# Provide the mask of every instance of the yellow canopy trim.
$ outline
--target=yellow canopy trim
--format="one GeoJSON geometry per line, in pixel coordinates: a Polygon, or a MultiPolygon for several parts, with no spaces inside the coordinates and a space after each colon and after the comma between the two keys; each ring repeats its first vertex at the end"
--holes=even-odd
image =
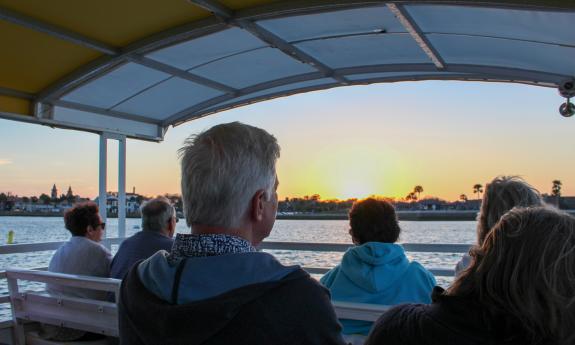
{"type": "Polygon", "coordinates": [[[31,115],[31,101],[14,97],[0,95],[0,112],[4,112],[23,115],[31,115]]]}

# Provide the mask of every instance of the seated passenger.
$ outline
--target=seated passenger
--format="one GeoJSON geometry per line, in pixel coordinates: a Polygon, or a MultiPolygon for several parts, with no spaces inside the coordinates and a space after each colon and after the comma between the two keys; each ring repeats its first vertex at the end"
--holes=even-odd
{"type": "MultiPolygon", "coordinates": [[[[409,262],[401,245],[395,244],[400,234],[400,229],[394,208],[389,202],[369,198],[355,203],[349,213],[350,233],[353,242],[356,246],[348,250],[344,255],[340,264],[325,274],[320,281],[330,290],[332,300],[350,302],[389,305],[411,302],[431,303],[431,292],[436,283],[434,276],[417,262],[409,262]]],[[[355,334],[368,335],[373,322],[342,319],[343,333],[347,335],[355,334]]]]}
{"type": "MultiPolygon", "coordinates": [[[[477,223],[477,245],[481,246],[488,232],[499,220],[503,215],[514,207],[519,206],[523,207],[532,206],[543,206],[543,201],[538,191],[518,176],[499,176],[494,179],[487,185],[482,201],[477,223]]],[[[463,270],[469,266],[471,259],[469,254],[465,254],[460,261],[456,264],[455,275],[458,276],[463,270]]]]}
{"type": "Polygon", "coordinates": [[[138,232],[129,238],[123,241],[111,264],[111,270],[110,277],[122,280],[133,264],[138,261],[146,259],[158,251],[163,250],[167,251],[171,250],[173,242],[172,238],[178,221],[175,210],[167,198],[162,197],[147,201],[140,208],[142,219],[142,231],[138,232]]]}
{"type": "Polygon", "coordinates": [[[507,344],[535,345],[552,344],[562,345],[575,344],[575,251],[575,218],[550,208],[535,207],[531,208],[516,208],[505,214],[484,239],[481,246],[470,251],[472,259],[470,267],[461,274],[446,292],[438,287],[434,288],[432,305],[408,304],[395,307],[381,316],[369,336],[366,345],[435,345],[456,344],[460,345],[507,344]]]}
{"type": "MultiPolygon", "coordinates": [[[[99,214],[98,206],[93,202],[79,203],[65,212],[64,216],[65,226],[71,233],[72,237],[54,253],[49,264],[48,271],[53,272],[101,277],[109,277],[112,255],[100,242],[104,233],[105,226],[99,214]]],[[[47,289],[50,293],[76,297],[106,300],[106,292],[48,284],[47,289]]]]}
{"type": "Polygon", "coordinates": [[[261,129],[235,122],[216,126],[196,136],[191,136],[181,150],[182,164],[181,185],[187,225],[191,227],[191,234],[177,234],[171,252],[161,251],[139,264],[133,266],[122,283],[119,302],[119,327],[121,344],[144,344],[248,344],[253,345],[344,344],[340,334],[341,329],[330,302],[328,291],[298,266],[284,266],[270,254],[256,251],[255,247],[269,235],[274,223],[278,204],[276,164],[280,149],[274,137],[261,129]]]}
{"type": "MultiPolygon", "coordinates": [[[[65,226],[72,234],[71,239],[57,250],[52,257],[48,269],[51,272],[102,277],[109,277],[112,255],[100,242],[104,233],[105,226],[99,214],[98,206],[93,202],[87,202],[78,204],[66,211],[64,216],[65,226]]],[[[90,340],[95,340],[105,336],[101,335],[64,327],[49,325],[42,325],[40,334],[41,338],[57,341],[90,340]]],[[[47,284],[47,291],[52,294],[65,296],[104,300],[108,297],[106,292],[79,288],[69,287],[53,284],[47,284]]]]}

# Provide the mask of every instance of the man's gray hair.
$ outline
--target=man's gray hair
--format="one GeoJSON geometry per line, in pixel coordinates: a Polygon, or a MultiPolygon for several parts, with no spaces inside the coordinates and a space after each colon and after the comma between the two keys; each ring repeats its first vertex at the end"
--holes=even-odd
{"type": "Polygon", "coordinates": [[[275,137],[262,129],[237,122],[217,125],[197,135],[190,136],[179,151],[181,159],[181,177],[182,197],[187,225],[199,224],[229,228],[239,227],[244,216],[249,208],[251,199],[257,190],[265,190],[266,198],[270,200],[276,181],[276,162],[280,154],[280,148],[275,137]]]}
{"type": "Polygon", "coordinates": [[[142,229],[145,231],[162,232],[167,226],[169,222],[175,215],[175,210],[168,198],[160,197],[144,202],[140,208],[140,210],[142,217],[142,229]]]}

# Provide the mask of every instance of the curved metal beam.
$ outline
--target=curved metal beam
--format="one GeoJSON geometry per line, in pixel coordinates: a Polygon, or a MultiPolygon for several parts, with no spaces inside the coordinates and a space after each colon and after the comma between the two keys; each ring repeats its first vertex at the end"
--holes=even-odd
{"type": "Polygon", "coordinates": [[[110,45],[84,36],[66,29],[33,18],[17,12],[4,8],[0,8],[0,19],[18,25],[31,29],[35,31],[44,33],[57,38],[98,51],[105,54],[111,55],[115,55],[119,53],[118,49],[110,45]]]}
{"type": "Polygon", "coordinates": [[[161,126],[161,121],[153,119],[139,115],[117,111],[105,109],[93,106],[81,104],[73,102],[59,100],[55,100],[50,102],[50,104],[56,106],[69,109],[87,112],[91,113],[104,115],[116,118],[135,121],[139,122],[152,124],[156,125],[161,126]]]}
{"type": "MultiPolygon", "coordinates": [[[[569,76],[526,70],[488,66],[453,64],[447,70],[438,71],[433,64],[395,64],[393,65],[383,65],[361,66],[338,69],[337,73],[348,76],[358,74],[405,72],[414,72],[413,76],[396,76],[376,78],[368,78],[354,81],[350,81],[350,85],[355,85],[369,83],[413,80],[467,80],[490,81],[503,81],[549,87],[555,86],[569,76]],[[417,72],[445,73],[444,75],[438,74],[417,74],[417,72]]],[[[177,125],[204,114],[203,110],[236,98],[229,95],[224,95],[202,102],[177,113],[162,122],[162,126],[177,125]]],[[[318,73],[309,73],[296,76],[289,77],[263,83],[239,90],[238,97],[247,95],[275,87],[306,81],[321,79],[322,75],[318,73]]],[[[258,101],[309,91],[335,87],[338,83],[334,82],[327,87],[321,86],[315,86],[294,90],[286,91],[240,101],[236,103],[235,107],[252,103],[254,99],[258,101]]],[[[230,104],[222,106],[208,112],[211,113],[230,108],[230,104]]]]}
{"type": "MultiPolygon", "coordinates": [[[[536,83],[526,81],[506,79],[495,76],[490,77],[483,75],[478,75],[459,74],[455,75],[445,76],[436,75],[432,76],[428,75],[418,75],[398,77],[380,78],[375,78],[352,81],[350,86],[355,85],[366,85],[378,83],[387,83],[407,81],[449,80],[454,81],[470,81],[493,82],[503,82],[543,86],[551,87],[554,85],[543,85],[536,83]]],[[[308,87],[287,91],[274,93],[250,99],[228,104],[224,106],[197,112],[191,117],[173,123],[173,126],[177,126],[189,121],[204,117],[216,113],[276,98],[284,97],[307,92],[316,91],[345,86],[335,82],[333,83],[308,87]]]]}
{"type": "Polygon", "coordinates": [[[15,97],[18,98],[27,99],[31,100],[34,99],[34,95],[30,93],[4,87],[0,87],[0,95],[7,96],[15,97]]]}
{"type": "Polygon", "coordinates": [[[240,20],[244,19],[255,20],[259,20],[291,15],[320,13],[330,10],[341,10],[353,8],[368,7],[378,5],[384,5],[391,3],[406,5],[420,4],[431,5],[449,5],[498,8],[507,9],[526,9],[544,11],[571,11],[575,10],[575,3],[562,0],[515,0],[483,1],[459,0],[404,0],[396,1],[374,0],[296,0],[292,1],[284,1],[260,6],[235,12],[236,19],[240,20]]]}

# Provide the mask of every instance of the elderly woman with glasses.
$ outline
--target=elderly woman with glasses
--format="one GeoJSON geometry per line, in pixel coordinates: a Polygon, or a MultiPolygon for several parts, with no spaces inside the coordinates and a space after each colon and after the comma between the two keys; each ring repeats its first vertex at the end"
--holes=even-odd
{"type": "MultiPolygon", "coordinates": [[[[100,216],[98,206],[93,202],[87,202],[78,204],[66,211],[64,216],[65,226],[73,236],[56,251],[51,259],[48,270],[53,272],[101,277],[109,277],[112,258],[111,252],[99,243],[104,235],[105,225],[100,216]]],[[[64,327],[60,327],[48,325],[42,325],[40,336],[45,339],[57,341],[91,340],[100,339],[101,335],[64,327]]],[[[47,291],[54,295],[104,300],[108,299],[106,292],[79,288],[67,287],[47,283],[47,291]]]]}
{"type": "MultiPolygon", "coordinates": [[[[49,266],[49,271],[61,273],[102,277],[109,277],[112,258],[111,252],[99,243],[102,239],[105,230],[105,226],[99,214],[98,206],[94,202],[79,203],[65,212],[64,219],[66,228],[72,235],[69,241],[60,247],[55,253],[51,259],[49,266]]],[[[99,291],[92,291],[84,289],[70,288],[54,285],[49,285],[47,290],[51,293],[75,297],[99,299],[106,300],[106,293],[99,291]]]]}

